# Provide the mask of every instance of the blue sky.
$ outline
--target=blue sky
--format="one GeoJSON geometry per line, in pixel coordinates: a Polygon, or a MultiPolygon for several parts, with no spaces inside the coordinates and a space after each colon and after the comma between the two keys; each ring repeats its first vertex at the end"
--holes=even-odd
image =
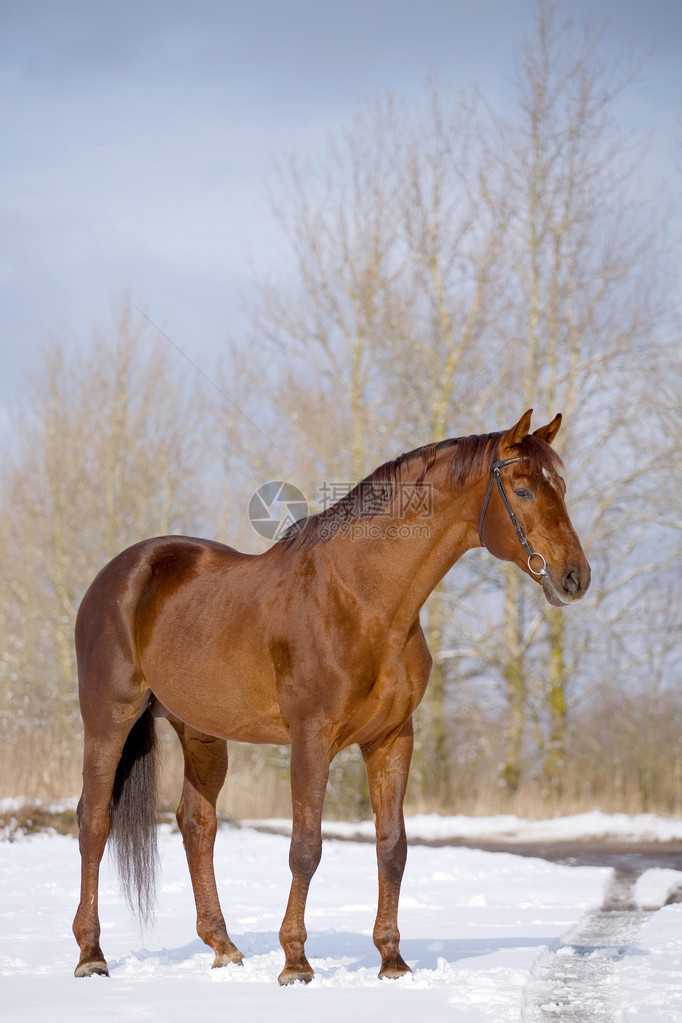
{"type": "MultiPolygon", "coordinates": [[[[251,266],[262,272],[282,258],[267,199],[267,186],[276,157],[318,149],[330,133],[347,123],[357,104],[383,90],[418,99],[430,74],[454,90],[477,85],[494,105],[503,106],[509,96],[515,48],[532,33],[535,3],[516,0],[346,0],[342,3],[301,0],[191,0],[0,0],[0,404],[14,400],[43,340],[52,333],[86,338],[94,324],[107,320],[113,294],[125,288],[193,359],[209,370],[229,334],[240,332],[239,294],[251,281],[251,266]]],[[[644,170],[651,189],[661,189],[679,218],[682,159],[682,4],[669,0],[563,0],[555,5],[560,15],[598,25],[608,21],[603,47],[607,58],[619,52],[652,53],[643,80],[630,89],[618,108],[623,123],[650,138],[644,170]]]]}

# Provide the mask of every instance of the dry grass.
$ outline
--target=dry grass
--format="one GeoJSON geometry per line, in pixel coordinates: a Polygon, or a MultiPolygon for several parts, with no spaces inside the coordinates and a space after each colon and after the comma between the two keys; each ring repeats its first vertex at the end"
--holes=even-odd
{"type": "MultiPolygon", "coordinates": [[[[287,817],[291,814],[291,800],[288,773],[280,759],[262,748],[229,744],[229,766],[227,779],[219,797],[217,807],[220,812],[236,819],[287,817]]],[[[164,722],[160,722],[159,734],[162,753],[159,781],[159,803],[162,810],[175,812],[182,790],[184,765],[180,745],[169,726],[164,722]]]]}
{"type": "MultiPolygon", "coordinates": [[[[548,799],[539,780],[527,778],[512,796],[500,789],[492,772],[480,771],[476,776],[460,777],[446,805],[426,795],[411,782],[406,802],[406,813],[460,814],[478,816],[506,813],[529,819],[540,819],[589,811],[598,808],[606,812],[677,814],[682,813],[682,772],[672,772],[663,760],[657,773],[648,772],[645,790],[636,763],[628,770],[587,772],[585,763],[575,762],[566,768],[560,799],[548,799]]],[[[81,784],[81,744],[56,729],[28,730],[0,747],[0,797],[21,796],[32,802],[22,811],[21,830],[32,830],[49,823],[40,807],[55,800],[79,795],[81,784]]],[[[217,803],[219,811],[235,819],[290,817],[291,805],[286,755],[279,750],[231,744],[229,777],[217,803]]],[[[350,751],[341,755],[334,764],[324,811],[327,819],[357,819],[369,816],[363,770],[358,754],[350,751]]],[[[180,746],[170,728],[162,722],[160,736],[162,752],[159,782],[159,810],[174,813],[182,788],[183,766],[180,746]]],[[[63,815],[56,826],[61,830],[74,831],[74,813],[60,808],[57,815],[63,815]]]]}
{"type": "Polygon", "coordinates": [[[46,801],[72,796],[80,792],[82,767],[82,749],[72,734],[67,734],[63,724],[54,724],[40,728],[28,726],[14,733],[12,739],[0,743],[0,798],[18,796],[46,801]]]}

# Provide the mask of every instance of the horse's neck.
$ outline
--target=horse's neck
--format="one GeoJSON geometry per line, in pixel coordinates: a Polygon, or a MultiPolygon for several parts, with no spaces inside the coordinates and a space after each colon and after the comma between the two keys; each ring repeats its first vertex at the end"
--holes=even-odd
{"type": "Polygon", "coordinates": [[[429,502],[405,501],[392,516],[377,516],[355,523],[357,528],[341,540],[335,552],[335,569],[344,577],[346,584],[370,600],[377,613],[411,624],[417,616],[422,605],[451,567],[467,550],[479,545],[477,528],[477,491],[465,490],[454,493],[450,487],[433,485],[429,502]]]}

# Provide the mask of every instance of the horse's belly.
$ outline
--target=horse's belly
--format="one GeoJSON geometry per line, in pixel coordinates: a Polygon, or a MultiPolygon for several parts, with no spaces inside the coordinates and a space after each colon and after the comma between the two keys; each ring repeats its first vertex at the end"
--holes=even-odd
{"type": "Polygon", "coordinates": [[[241,742],[283,744],[290,743],[290,733],[275,697],[274,688],[267,680],[255,678],[251,673],[241,677],[227,665],[222,673],[203,670],[200,664],[179,667],[176,660],[172,669],[163,670],[163,665],[141,664],[147,683],[157,700],[170,714],[197,729],[213,736],[241,742]]]}

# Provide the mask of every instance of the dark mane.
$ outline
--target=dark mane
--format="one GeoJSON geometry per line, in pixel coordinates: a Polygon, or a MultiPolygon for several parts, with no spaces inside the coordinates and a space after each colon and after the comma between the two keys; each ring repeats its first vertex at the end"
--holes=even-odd
{"type": "MultiPolygon", "coordinates": [[[[450,477],[454,487],[462,486],[468,479],[492,472],[492,464],[497,460],[500,441],[503,435],[502,431],[481,435],[475,435],[429,444],[402,454],[395,459],[380,466],[335,503],[321,512],[298,520],[283,533],[277,542],[292,550],[307,549],[330,538],[353,522],[377,515],[389,505],[397,490],[398,483],[415,462],[419,462],[419,472],[412,482],[418,486],[422,484],[439,451],[451,447],[453,451],[450,467],[450,477]]],[[[531,463],[531,469],[539,471],[547,464],[548,452],[553,461],[561,462],[548,444],[529,434],[517,447],[519,456],[531,463]]]]}
{"type": "Polygon", "coordinates": [[[402,454],[397,458],[380,466],[353,488],[338,501],[321,512],[299,520],[285,531],[278,542],[291,549],[305,549],[327,540],[352,522],[373,516],[380,512],[391,502],[404,467],[420,458],[421,468],[416,483],[421,483],[426,473],[433,463],[437,451],[441,446],[456,443],[452,441],[445,441],[440,444],[431,444],[402,454]]]}
{"type": "MultiPolygon", "coordinates": [[[[473,435],[453,441],[458,446],[450,467],[451,477],[454,484],[460,486],[473,477],[490,473],[494,462],[498,459],[500,442],[505,432],[502,431],[485,435],[473,435]]],[[[559,470],[562,464],[558,455],[548,444],[529,433],[515,448],[515,454],[528,464],[532,473],[542,471],[543,466],[559,470]]]]}

